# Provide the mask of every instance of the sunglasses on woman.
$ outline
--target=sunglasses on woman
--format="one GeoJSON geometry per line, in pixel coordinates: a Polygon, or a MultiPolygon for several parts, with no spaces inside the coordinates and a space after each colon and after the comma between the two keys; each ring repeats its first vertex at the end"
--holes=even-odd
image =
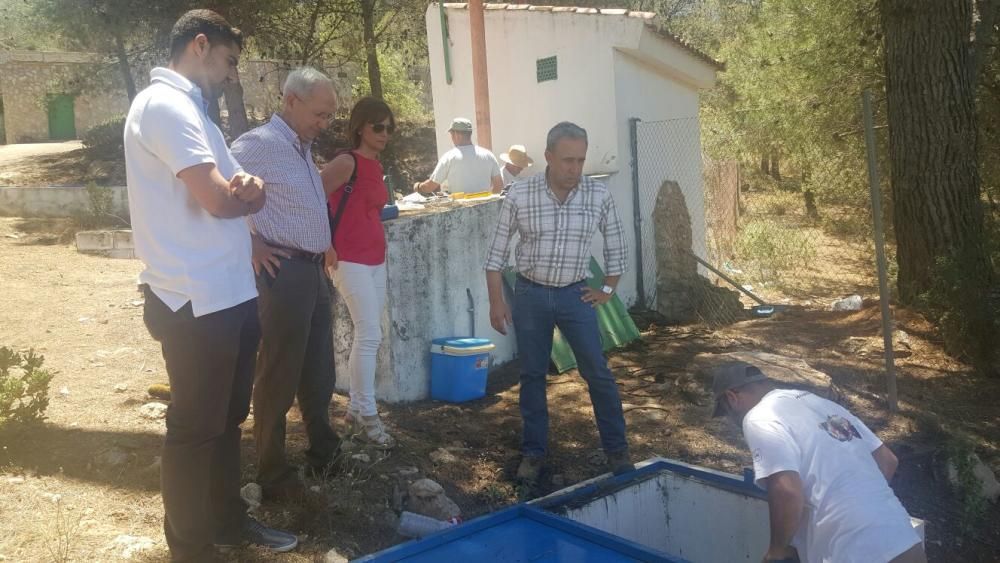
{"type": "Polygon", "coordinates": [[[373,123],[371,125],[373,133],[380,134],[386,130],[390,135],[395,133],[395,125],[391,124],[387,125],[383,123],[373,123]]]}

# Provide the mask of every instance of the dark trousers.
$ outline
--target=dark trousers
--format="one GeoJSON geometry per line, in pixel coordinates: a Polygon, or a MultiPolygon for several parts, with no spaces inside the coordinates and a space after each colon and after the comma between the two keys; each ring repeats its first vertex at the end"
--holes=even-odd
{"type": "Polygon", "coordinates": [[[554,328],[558,327],[570,346],[577,360],[579,371],[587,384],[603,448],[608,453],[619,453],[627,448],[625,419],[618,389],[603,352],[595,308],[581,300],[584,281],[561,288],[542,286],[519,276],[515,286],[514,304],[512,314],[521,365],[520,384],[520,406],[523,428],[522,453],[527,456],[544,456],[547,450],[548,420],[546,378],[552,346],[554,328]]]}
{"type": "Polygon", "coordinates": [[[164,531],[173,561],[200,561],[210,559],[214,542],[238,543],[246,518],[246,507],[240,496],[240,425],[248,415],[256,354],[260,336],[256,299],[237,306],[196,318],[189,303],[174,313],[148,287],[144,287],[145,298],[144,321],[152,337],[160,342],[171,389],[171,401],[166,418],[166,433],[161,462],[161,487],[165,513],[164,531]]]}
{"type": "Polygon", "coordinates": [[[320,264],[298,259],[283,259],[274,278],[263,269],[257,279],[262,335],[261,348],[256,371],[253,399],[255,424],[254,432],[258,453],[258,483],[265,488],[276,486],[294,477],[295,468],[287,462],[285,449],[286,415],[297,396],[310,445],[305,457],[311,466],[320,469],[331,461],[339,446],[339,439],[330,424],[329,409],[335,381],[332,342],[332,314],[329,282],[320,264]]]}

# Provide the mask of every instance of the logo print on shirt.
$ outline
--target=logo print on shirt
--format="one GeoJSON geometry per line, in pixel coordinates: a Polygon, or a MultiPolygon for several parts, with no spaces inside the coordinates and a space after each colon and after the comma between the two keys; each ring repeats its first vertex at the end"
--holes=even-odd
{"type": "Polygon", "coordinates": [[[825,422],[820,424],[820,428],[824,430],[832,437],[842,442],[848,442],[854,438],[861,439],[861,435],[853,425],[849,421],[838,415],[830,415],[825,422]]]}

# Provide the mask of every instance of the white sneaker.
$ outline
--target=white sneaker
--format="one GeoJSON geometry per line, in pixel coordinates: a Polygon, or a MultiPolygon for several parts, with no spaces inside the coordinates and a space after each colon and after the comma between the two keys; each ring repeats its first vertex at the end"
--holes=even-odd
{"type": "Polygon", "coordinates": [[[378,414],[370,416],[360,416],[355,418],[356,424],[361,431],[360,433],[367,442],[382,448],[389,449],[395,446],[395,439],[390,436],[385,430],[384,425],[378,414]]]}

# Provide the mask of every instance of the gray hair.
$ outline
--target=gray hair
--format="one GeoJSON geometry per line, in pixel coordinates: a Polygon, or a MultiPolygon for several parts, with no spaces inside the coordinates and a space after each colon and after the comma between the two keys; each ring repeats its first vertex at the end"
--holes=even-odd
{"type": "Polygon", "coordinates": [[[293,70],[287,75],[282,88],[283,95],[294,94],[298,97],[303,99],[309,97],[314,87],[321,83],[326,83],[333,87],[333,83],[330,78],[315,68],[309,67],[301,67],[293,70]]]}
{"type": "Polygon", "coordinates": [[[558,141],[565,138],[574,139],[581,139],[588,144],[588,139],[586,130],[571,122],[565,121],[557,124],[548,132],[546,146],[546,151],[553,151],[558,141]]]}

